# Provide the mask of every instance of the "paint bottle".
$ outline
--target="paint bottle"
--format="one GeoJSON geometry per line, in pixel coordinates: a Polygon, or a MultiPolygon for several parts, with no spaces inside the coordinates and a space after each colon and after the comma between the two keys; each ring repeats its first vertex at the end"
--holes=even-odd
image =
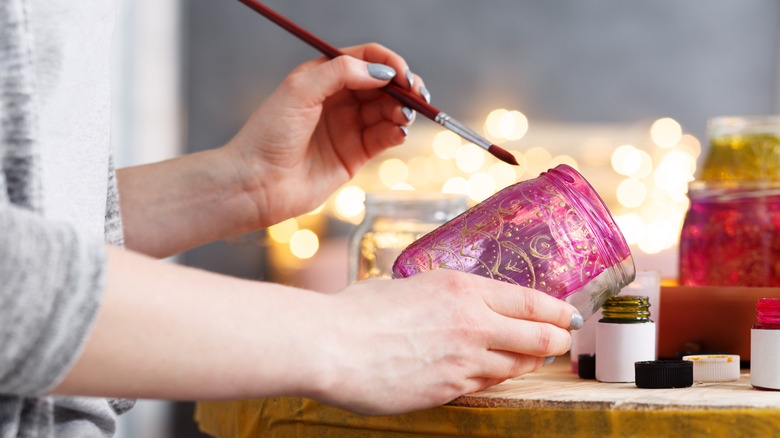
{"type": "Polygon", "coordinates": [[[596,380],[603,382],[635,382],[635,363],[642,361],[652,361],[656,359],[656,330],[655,323],[650,320],[649,299],[645,296],[616,296],[608,299],[602,307],[602,317],[598,322],[596,329],[596,380]]]}
{"type": "Polygon", "coordinates": [[[757,316],[757,321],[751,329],[751,356],[750,361],[751,383],[756,389],[775,390],[780,390],[780,298],[760,298],[756,304],[757,316]]]}

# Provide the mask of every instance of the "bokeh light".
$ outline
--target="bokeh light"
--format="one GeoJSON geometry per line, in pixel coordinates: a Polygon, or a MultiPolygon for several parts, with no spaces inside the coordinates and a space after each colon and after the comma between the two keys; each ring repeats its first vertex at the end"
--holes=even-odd
{"type": "Polygon", "coordinates": [[[312,257],[319,249],[319,240],[316,234],[312,231],[308,229],[301,229],[294,233],[290,240],[290,249],[294,256],[300,259],[307,259],[312,257]]]}
{"type": "Polygon", "coordinates": [[[636,179],[643,179],[647,177],[652,173],[653,169],[653,161],[651,156],[645,150],[637,149],[640,157],[640,163],[636,170],[628,175],[629,176],[636,179]]]}
{"type": "Polygon", "coordinates": [[[553,168],[561,164],[565,164],[570,166],[576,170],[580,167],[579,166],[575,158],[569,155],[564,154],[558,155],[552,158],[548,167],[553,168]]]}
{"type": "Polygon", "coordinates": [[[409,170],[407,165],[401,160],[397,158],[391,158],[382,162],[379,168],[379,179],[385,186],[390,187],[405,182],[409,175],[409,170]]]}
{"type": "Polygon", "coordinates": [[[462,143],[460,137],[456,134],[448,130],[439,132],[433,139],[433,149],[436,156],[443,159],[450,159],[454,158],[462,143]]]}
{"type": "Polygon", "coordinates": [[[317,215],[321,213],[324,210],[325,206],[325,202],[318,207],[306,214],[311,215],[317,215]]]}
{"type": "Polygon", "coordinates": [[[342,218],[347,219],[352,219],[360,215],[364,209],[365,193],[360,187],[354,186],[347,186],[340,190],[336,196],[334,203],[334,208],[337,215],[342,218]]]}
{"type": "Polygon", "coordinates": [[[495,184],[492,178],[486,173],[482,173],[480,172],[470,176],[467,182],[468,184],[468,194],[469,198],[477,202],[479,202],[491,196],[495,191],[495,184]]]}
{"type": "Polygon", "coordinates": [[[422,156],[412,157],[407,163],[408,173],[407,182],[412,185],[423,186],[432,181],[428,178],[427,165],[428,159],[422,156]]]}
{"type": "Polygon", "coordinates": [[[541,173],[549,169],[552,158],[550,152],[543,148],[539,147],[533,147],[528,149],[524,155],[525,157],[527,168],[526,173],[532,177],[536,177],[541,173]]]}
{"type": "Polygon", "coordinates": [[[392,186],[390,190],[397,191],[413,191],[415,190],[414,186],[404,182],[405,183],[398,183],[392,186]]]}
{"type": "Polygon", "coordinates": [[[293,234],[298,231],[298,223],[295,218],[291,218],[269,227],[267,231],[271,239],[279,243],[285,243],[289,242],[293,234]]]}
{"type": "Polygon", "coordinates": [[[496,188],[503,188],[518,182],[517,175],[513,166],[503,162],[496,162],[490,166],[487,172],[494,181],[496,188]]]}
{"type": "Polygon", "coordinates": [[[464,178],[460,177],[452,177],[447,180],[444,184],[441,191],[444,193],[463,194],[468,195],[469,189],[469,184],[464,178]]]}
{"type": "Polygon", "coordinates": [[[643,203],[647,196],[647,190],[645,186],[642,182],[635,179],[624,179],[618,186],[616,191],[618,202],[622,205],[629,208],[637,207],[643,203]]]}
{"type": "Polygon", "coordinates": [[[614,219],[624,237],[629,245],[638,243],[643,236],[645,231],[645,223],[639,215],[635,213],[628,213],[628,214],[617,216],[614,219]]]}
{"type": "Polygon", "coordinates": [[[672,118],[662,118],[655,121],[650,128],[650,134],[654,143],[663,148],[670,148],[675,146],[680,140],[682,136],[682,129],[680,124],[672,118]]]}
{"type": "Polygon", "coordinates": [[[611,157],[611,163],[614,170],[621,175],[630,176],[639,169],[642,163],[642,156],[637,148],[633,145],[625,144],[616,148],[611,157]]]}
{"type": "Polygon", "coordinates": [[[455,160],[456,167],[460,170],[466,173],[472,173],[478,171],[482,166],[484,164],[485,158],[484,150],[481,148],[472,144],[468,144],[460,147],[456,153],[455,160]]]}

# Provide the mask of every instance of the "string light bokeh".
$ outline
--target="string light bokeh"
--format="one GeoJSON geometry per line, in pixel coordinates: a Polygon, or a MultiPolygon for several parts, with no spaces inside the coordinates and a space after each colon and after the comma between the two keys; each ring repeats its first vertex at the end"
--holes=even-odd
{"type": "Polygon", "coordinates": [[[479,130],[483,136],[513,153],[520,165],[512,166],[497,160],[482,149],[437,125],[423,121],[415,124],[405,145],[387,151],[373,160],[317,210],[270,227],[268,231],[268,241],[281,268],[290,267],[315,255],[326,236],[317,232],[327,233],[326,222],[335,220],[357,225],[363,219],[365,194],[372,191],[415,190],[465,194],[473,204],[518,181],[534,178],[548,169],[564,162],[582,172],[605,201],[633,251],[654,254],[676,245],[688,205],[687,186],[693,180],[702,148],[699,139],[686,133],[678,122],[668,116],[651,122],[609,126],[533,123],[519,110],[497,109],[488,113],[479,130]]]}

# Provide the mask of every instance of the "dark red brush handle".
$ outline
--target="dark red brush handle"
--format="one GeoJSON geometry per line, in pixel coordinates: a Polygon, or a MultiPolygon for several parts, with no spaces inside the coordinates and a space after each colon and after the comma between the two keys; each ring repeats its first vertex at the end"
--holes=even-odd
{"type": "MultiPolygon", "coordinates": [[[[239,0],[244,4],[304,41],[331,59],[343,55],[341,51],[327,43],[278,13],[259,2],[254,0],[239,0]]],[[[422,98],[401,87],[394,83],[391,83],[381,89],[405,105],[417,111],[421,114],[430,119],[435,121],[436,116],[441,112],[428,103],[422,98]]]]}
{"type": "MultiPolygon", "coordinates": [[[[391,82],[381,89],[408,107],[470,141],[483,148],[501,160],[514,165],[518,164],[512,154],[488,141],[461,123],[435,108],[418,95],[391,82]]],[[[331,59],[343,55],[343,53],[268,7],[256,0],[239,0],[247,6],[278,25],[307,43],[331,59]]]]}

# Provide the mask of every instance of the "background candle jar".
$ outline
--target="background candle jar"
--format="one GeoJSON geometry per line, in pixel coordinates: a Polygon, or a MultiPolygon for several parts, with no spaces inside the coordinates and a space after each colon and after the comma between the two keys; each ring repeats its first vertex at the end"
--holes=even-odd
{"type": "Polygon", "coordinates": [[[735,116],[717,117],[709,120],[707,126],[707,135],[711,144],[702,168],[699,180],[704,181],[780,181],[780,115],[756,115],[754,116],[735,116]]]}
{"type": "Polygon", "coordinates": [[[381,193],[367,193],[365,201],[365,215],[362,221],[350,236],[349,251],[349,281],[352,282],[374,277],[391,277],[392,264],[404,248],[414,241],[430,231],[461,213],[468,207],[466,195],[431,193],[412,191],[393,191],[381,193]]]}
{"type": "Polygon", "coordinates": [[[780,286],[780,182],[760,181],[744,181],[737,184],[733,182],[697,182],[690,185],[688,195],[691,203],[683,224],[680,241],[679,278],[681,285],[700,286],[706,285],[768,287],[780,286]]]}
{"type": "Polygon", "coordinates": [[[393,278],[404,278],[420,272],[441,268],[454,269],[536,289],[571,303],[586,318],[596,312],[606,300],[634,279],[635,267],[627,244],[602,200],[586,180],[570,166],[560,165],[536,178],[509,186],[416,241],[403,251],[393,265],[393,278]]]}
{"type": "Polygon", "coordinates": [[[690,205],[680,235],[679,281],[684,286],[780,286],[780,175],[780,115],[719,117],[710,119],[706,128],[710,146],[698,180],[690,184],[688,194],[690,205]]]}

